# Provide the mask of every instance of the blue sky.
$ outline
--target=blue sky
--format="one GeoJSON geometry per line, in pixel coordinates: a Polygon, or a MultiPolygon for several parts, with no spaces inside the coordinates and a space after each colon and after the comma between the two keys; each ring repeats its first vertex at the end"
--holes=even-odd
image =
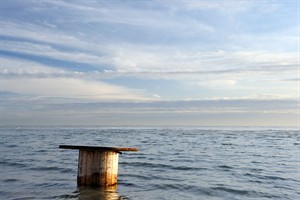
{"type": "Polygon", "coordinates": [[[135,126],[299,126],[299,0],[278,1],[231,1],[227,0],[209,1],[95,1],[72,0],[68,1],[52,0],[1,0],[1,125],[56,125],[135,126]]]}

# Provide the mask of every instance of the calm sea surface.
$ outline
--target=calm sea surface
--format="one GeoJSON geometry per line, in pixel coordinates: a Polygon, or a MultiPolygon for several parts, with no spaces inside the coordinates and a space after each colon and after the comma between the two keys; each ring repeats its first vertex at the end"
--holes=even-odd
{"type": "Polygon", "coordinates": [[[293,200],[300,199],[300,132],[296,129],[290,129],[228,128],[224,129],[200,128],[15,128],[1,128],[0,187],[0,199],[68,199],[93,200],[130,199],[134,200],[153,199],[189,199],[206,199],[211,200],[226,199],[230,200],[239,199],[276,199],[293,200]],[[111,188],[104,191],[98,188],[76,187],[78,150],[64,150],[57,148],[61,144],[135,147],[140,148],[140,152],[124,152],[119,159],[119,173],[117,189],[111,188]]]}

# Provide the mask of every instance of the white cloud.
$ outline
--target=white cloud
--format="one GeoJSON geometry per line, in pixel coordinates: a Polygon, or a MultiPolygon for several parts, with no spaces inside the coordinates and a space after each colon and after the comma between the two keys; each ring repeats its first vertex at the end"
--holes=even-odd
{"type": "Polygon", "coordinates": [[[76,79],[68,78],[33,78],[29,79],[23,78],[17,79],[6,79],[2,80],[2,85],[1,87],[2,91],[8,91],[21,94],[32,95],[41,97],[62,98],[66,98],[90,101],[113,100],[149,100],[150,98],[145,97],[146,95],[141,91],[135,90],[131,90],[124,87],[116,86],[108,84],[103,82],[99,82],[76,79]]]}
{"type": "Polygon", "coordinates": [[[289,53],[281,52],[275,53],[260,51],[237,51],[233,52],[227,51],[185,51],[174,48],[169,48],[161,46],[152,47],[123,45],[122,47],[111,47],[113,63],[121,72],[142,72],[173,73],[206,73],[208,72],[217,74],[220,73],[260,73],[264,72],[268,73],[281,72],[294,72],[298,70],[297,65],[298,57],[297,53],[289,53]]]}
{"type": "Polygon", "coordinates": [[[111,2],[110,4],[104,3],[106,2],[93,1],[88,5],[79,1],[75,3],[71,2],[55,1],[48,1],[49,6],[62,6],[71,13],[76,13],[77,15],[73,18],[79,17],[83,23],[105,23],[122,25],[133,26],[140,28],[141,27],[148,29],[151,31],[154,29],[171,33],[170,29],[173,30],[177,30],[177,34],[181,34],[179,30],[183,30],[187,31],[190,29],[187,27],[193,27],[193,30],[197,32],[205,31],[206,32],[213,32],[214,28],[207,24],[199,21],[193,20],[189,17],[182,16],[178,18],[170,12],[163,12],[154,8],[148,7],[141,7],[138,9],[133,6],[130,6],[130,4],[120,4],[111,2]],[[178,20],[174,20],[175,17],[178,20]]]}
{"type": "Polygon", "coordinates": [[[4,79],[4,76],[15,75],[23,76],[28,75],[43,75],[62,74],[66,73],[66,71],[38,63],[22,59],[19,59],[8,57],[1,56],[1,65],[0,72],[4,79]]]}
{"type": "MultiPolygon", "coordinates": [[[[256,93],[272,94],[277,92],[281,95],[289,93],[294,96],[296,90],[290,82],[278,81],[276,86],[268,83],[264,80],[294,80],[298,71],[298,53],[292,51],[298,42],[297,33],[298,27],[291,22],[284,30],[278,30],[281,24],[273,26],[274,30],[261,31],[256,29],[269,23],[276,25],[277,21],[272,21],[280,17],[282,25],[289,20],[283,16],[293,6],[279,6],[280,2],[271,2],[245,1],[199,1],[153,2],[147,2],[142,4],[117,2],[108,3],[101,1],[61,1],[47,0],[45,1],[15,2],[21,10],[23,18],[5,11],[1,23],[1,35],[3,39],[1,48],[7,54],[26,54],[21,57],[37,61],[32,62],[15,58],[1,58],[1,74],[12,90],[23,92],[13,84],[12,80],[28,86],[22,86],[24,93],[33,93],[36,89],[36,95],[70,96],[79,98],[100,99],[141,99],[154,98],[159,99],[160,95],[168,98],[168,94],[163,95],[152,89],[147,96],[139,91],[104,83],[97,80],[112,79],[111,83],[117,78],[122,77],[139,79],[164,80],[171,80],[182,85],[192,83],[208,90],[213,89],[223,89],[224,93],[220,94],[202,94],[209,96],[230,96],[233,91],[239,97],[256,93]],[[47,66],[38,62],[48,58],[69,62],[67,66],[47,66]],[[89,69],[76,65],[74,69],[71,64],[85,63],[89,69]],[[55,91],[61,83],[62,92],[55,91]],[[74,91],[72,85],[78,87],[80,91],[74,91]],[[26,9],[22,9],[24,4],[31,4],[26,9]],[[239,94],[247,89],[248,93],[239,94]],[[261,22],[258,27],[255,22],[261,22]],[[108,93],[107,87],[113,93],[108,93]],[[255,8],[259,12],[252,12],[255,8]],[[238,14],[236,18],[229,18],[238,14]],[[91,87],[86,86],[90,83],[91,87]]],[[[186,93],[179,98],[188,98],[187,91],[197,91],[187,87],[183,88],[179,92],[186,93]]],[[[150,90],[148,85],[141,81],[139,88],[150,90]]]]}
{"type": "Polygon", "coordinates": [[[161,99],[161,96],[157,94],[153,94],[152,96],[157,99],[161,99]]]}
{"type": "Polygon", "coordinates": [[[38,41],[47,43],[58,44],[62,45],[62,40],[64,45],[72,47],[85,47],[87,44],[74,36],[75,35],[67,34],[54,30],[48,27],[44,27],[39,25],[23,22],[24,23],[19,23],[1,20],[0,24],[1,28],[1,35],[5,36],[12,37],[27,39],[35,41],[38,41]]]}
{"type": "Polygon", "coordinates": [[[93,53],[89,52],[90,53],[83,51],[73,51],[59,50],[47,44],[41,44],[26,42],[21,42],[3,41],[1,47],[2,50],[13,52],[26,54],[36,56],[38,56],[60,60],[71,62],[85,63],[95,65],[99,65],[104,63],[108,63],[105,57],[103,56],[93,55],[93,53]]]}
{"type": "Polygon", "coordinates": [[[204,87],[213,88],[215,87],[220,88],[224,88],[229,89],[235,86],[237,81],[235,80],[223,80],[217,79],[219,80],[206,80],[199,82],[197,82],[197,85],[204,87]]]}
{"type": "Polygon", "coordinates": [[[42,53],[46,53],[48,50],[48,57],[54,56],[57,57],[57,53],[62,53],[62,56],[64,59],[71,58],[71,54],[76,54],[81,57],[83,56],[91,58],[95,60],[99,54],[107,53],[105,47],[103,50],[103,46],[106,40],[101,35],[96,33],[97,35],[97,40],[91,40],[89,35],[85,32],[80,33],[67,31],[60,29],[57,27],[53,28],[48,25],[43,25],[26,22],[14,22],[7,20],[0,20],[1,32],[1,36],[17,38],[18,43],[11,40],[3,40],[3,46],[1,46],[3,50],[11,50],[15,49],[17,51],[27,53],[42,55],[42,53]],[[54,47],[58,47],[64,49],[58,52],[54,47]]]}
{"type": "Polygon", "coordinates": [[[236,0],[230,1],[186,1],[182,0],[184,1],[177,1],[171,4],[167,4],[166,2],[161,2],[163,3],[167,6],[169,6],[174,9],[185,9],[190,11],[197,10],[216,10],[223,13],[229,13],[233,14],[243,12],[253,7],[254,3],[253,1],[234,1],[236,0]]]}

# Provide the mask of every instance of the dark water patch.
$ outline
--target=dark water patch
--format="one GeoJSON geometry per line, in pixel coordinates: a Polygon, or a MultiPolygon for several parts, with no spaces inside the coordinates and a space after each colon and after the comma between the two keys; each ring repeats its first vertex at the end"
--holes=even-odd
{"type": "Polygon", "coordinates": [[[255,172],[255,173],[264,171],[264,169],[258,168],[251,168],[249,169],[251,172],[255,172]]]}
{"type": "Polygon", "coordinates": [[[289,180],[296,181],[296,180],[289,178],[284,178],[276,176],[264,175],[263,177],[264,179],[275,180],[284,180],[282,181],[289,180]]]}
{"type": "Polygon", "coordinates": [[[33,196],[28,196],[30,197],[25,197],[13,198],[13,200],[28,200],[37,199],[37,198],[33,196]]]}
{"type": "Polygon", "coordinates": [[[17,145],[9,144],[11,145],[5,145],[5,147],[10,148],[17,148],[19,146],[17,145]]]}
{"type": "Polygon", "coordinates": [[[126,174],[124,175],[119,175],[120,179],[122,177],[127,177],[140,179],[145,180],[152,180],[153,179],[152,175],[151,177],[149,176],[134,174],[126,174]]]}
{"type": "Polygon", "coordinates": [[[264,183],[263,182],[258,180],[248,180],[248,182],[260,184],[264,183]]]}
{"type": "Polygon", "coordinates": [[[142,189],[143,187],[144,186],[140,185],[130,182],[126,181],[124,181],[121,179],[118,180],[118,185],[127,187],[138,188],[142,189]]]}
{"type": "Polygon", "coordinates": [[[18,162],[4,161],[0,161],[0,165],[9,167],[24,168],[28,167],[29,165],[22,163],[18,162]]]}
{"type": "Polygon", "coordinates": [[[60,187],[65,185],[63,183],[53,182],[44,182],[42,183],[38,183],[33,185],[34,187],[43,188],[56,187],[60,187]]]}
{"type": "Polygon", "coordinates": [[[145,156],[134,156],[136,155],[129,157],[132,159],[147,159],[149,157],[145,156]]]}
{"type": "Polygon", "coordinates": [[[54,196],[50,199],[74,199],[75,200],[76,199],[77,200],[79,196],[79,194],[62,194],[64,195],[54,196]]]}
{"type": "Polygon", "coordinates": [[[47,167],[33,167],[29,168],[32,170],[41,171],[63,171],[67,169],[65,168],[63,168],[55,166],[51,166],[47,167]]]}
{"type": "Polygon", "coordinates": [[[36,152],[40,153],[44,153],[49,152],[49,150],[41,149],[36,151],[36,152]]]}
{"type": "Polygon", "coordinates": [[[19,181],[18,179],[8,178],[10,179],[4,179],[3,182],[7,183],[19,181]]]}
{"type": "Polygon", "coordinates": [[[223,170],[224,171],[229,171],[233,169],[234,168],[227,165],[219,165],[221,166],[216,166],[219,168],[223,170]]]}
{"type": "Polygon", "coordinates": [[[209,188],[200,187],[196,185],[182,184],[151,184],[150,187],[151,190],[161,190],[168,191],[172,192],[173,191],[177,192],[190,194],[191,193],[196,196],[206,195],[211,196],[215,196],[214,191],[209,188]]]}
{"type": "Polygon", "coordinates": [[[173,170],[186,171],[196,171],[205,170],[209,170],[207,168],[201,167],[196,167],[182,166],[173,166],[172,168],[173,170]]]}
{"type": "Polygon", "coordinates": [[[119,180],[118,178],[118,188],[122,188],[120,187],[126,188],[130,188],[136,190],[145,190],[147,185],[147,187],[149,186],[149,182],[147,181],[143,182],[138,184],[127,180],[126,181],[121,179],[119,180]]]}
{"type": "Polygon", "coordinates": [[[242,190],[234,189],[226,187],[212,187],[211,189],[213,190],[222,191],[233,194],[244,195],[248,195],[252,192],[251,191],[247,190],[242,190]]]}
{"type": "Polygon", "coordinates": [[[255,160],[253,161],[251,161],[251,163],[256,164],[261,164],[263,162],[255,160]]]}
{"type": "Polygon", "coordinates": [[[76,172],[76,170],[68,168],[64,168],[66,169],[61,169],[60,172],[63,173],[72,173],[76,172]]]}
{"type": "Polygon", "coordinates": [[[290,178],[285,178],[277,176],[264,175],[254,174],[249,173],[245,173],[244,176],[247,176],[260,179],[261,180],[266,180],[271,181],[275,180],[286,181],[290,180],[288,181],[297,181],[297,180],[290,178]]]}
{"type": "MultiPolygon", "coordinates": [[[[184,158],[174,159],[168,160],[171,162],[175,162],[184,163],[182,162],[187,163],[193,163],[194,161],[195,160],[187,159],[185,158],[187,157],[182,157],[184,158]]],[[[177,156],[180,157],[182,156],[177,156]]]]}
{"type": "Polygon", "coordinates": [[[135,178],[140,179],[144,181],[156,180],[171,181],[182,181],[182,179],[176,178],[176,177],[160,175],[159,176],[154,174],[143,175],[137,174],[123,174],[119,175],[120,178],[124,178],[128,179],[135,178]]]}
{"type": "Polygon", "coordinates": [[[137,167],[150,168],[168,168],[172,167],[171,165],[161,164],[156,163],[142,162],[121,162],[118,164],[123,165],[128,165],[137,167]]]}
{"type": "MultiPolygon", "coordinates": [[[[275,185],[274,188],[282,189],[287,190],[293,191],[292,190],[294,189],[286,186],[281,186],[275,185]]],[[[299,192],[299,194],[300,194],[300,193],[299,192]]]]}
{"type": "Polygon", "coordinates": [[[263,157],[263,155],[259,154],[255,154],[257,153],[251,155],[254,157],[263,157]]]}
{"type": "Polygon", "coordinates": [[[235,144],[230,143],[221,143],[221,145],[226,146],[231,146],[235,144]]]}
{"type": "Polygon", "coordinates": [[[218,192],[224,192],[233,196],[241,196],[253,198],[257,199],[261,198],[276,199],[281,199],[282,197],[278,195],[271,194],[264,192],[257,191],[251,190],[233,189],[234,188],[224,187],[212,187],[211,189],[218,193],[221,196],[225,195],[221,193],[218,192]]]}
{"type": "Polygon", "coordinates": [[[203,170],[207,170],[207,168],[196,167],[182,166],[174,165],[170,165],[158,163],[140,162],[120,162],[121,165],[128,165],[136,167],[140,167],[147,168],[156,169],[158,168],[168,170],[174,170],[185,171],[189,171],[198,170],[196,171],[203,170]]]}

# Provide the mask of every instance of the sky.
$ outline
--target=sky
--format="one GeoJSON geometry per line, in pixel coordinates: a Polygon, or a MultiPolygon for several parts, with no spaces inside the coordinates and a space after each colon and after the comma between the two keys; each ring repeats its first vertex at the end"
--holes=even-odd
{"type": "Polygon", "coordinates": [[[212,0],[208,1],[204,0],[121,1],[87,0],[1,0],[1,27],[0,38],[1,65],[0,74],[1,126],[11,125],[24,126],[168,126],[299,126],[299,4],[299,0],[212,0]]]}

